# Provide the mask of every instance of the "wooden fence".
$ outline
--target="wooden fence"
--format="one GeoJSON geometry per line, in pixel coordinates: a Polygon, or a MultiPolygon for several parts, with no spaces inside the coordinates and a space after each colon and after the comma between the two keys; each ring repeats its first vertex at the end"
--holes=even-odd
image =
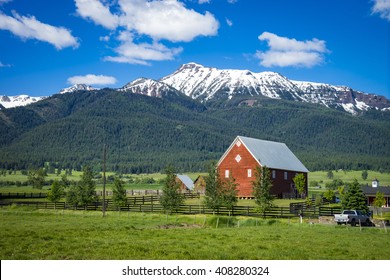
{"type": "MultiPolygon", "coordinates": [[[[43,192],[35,193],[18,192],[14,193],[9,192],[7,193],[0,193],[0,199],[12,199],[19,198],[17,199],[28,198],[47,198],[47,193],[43,192]]],[[[126,192],[131,198],[136,197],[145,197],[152,196],[157,197],[161,195],[163,191],[159,190],[127,190],[126,192]]],[[[193,198],[198,198],[200,197],[200,193],[196,193],[186,192],[183,194],[186,199],[193,198]]],[[[100,191],[96,191],[96,195],[100,197],[102,197],[104,192],[100,191]]],[[[112,196],[112,191],[106,191],[106,196],[112,196]]]]}
{"type": "MultiPolygon", "coordinates": [[[[235,206],[231,209],[223,207],[213,210],[202,205],[181,205],[175,213],[182,214],[213,214],[220,215],[243,216],[268,217],[279,218],[287,218],[296,217],[300,215],[304,217],[333,216],[333,215],[341,212],[341,208],[321,207],[316,207],[308,208],[304,206],[297,211],[295,206],[293,207],[274,207],[263,213],[259,213],[254,206],[235,206]]],[[[158,196],[146,196],[144,197],[135,197],[129,198],[126,204],[120,207],[116,206],[111,199],[106,199],[106,211],[112,211],[149,212],[158,213],[163,213],[164,211],[163,207],[158,202],[158,196]]],[[[77,210],[98,211],[102,211],[102,201],[100,201],[83,206],[75,206],[69,205],[64,202],[55,203],[51,202],[17,201],[18,202],[6,201],[0,201],[0,206],[5,206],[14,204],[19,205],[24,205],[36,208],[37,209],[60,209],[77,210]]]]}

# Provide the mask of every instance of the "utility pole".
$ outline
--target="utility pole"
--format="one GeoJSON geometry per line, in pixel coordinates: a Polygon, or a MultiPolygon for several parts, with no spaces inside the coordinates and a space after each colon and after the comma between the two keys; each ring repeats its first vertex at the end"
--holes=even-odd
{"type": "Polygon", "coordinates": [[[106,162],[107,146],[108,145],[104,144],[103,155],[103,200],[102,207],[103,217],[105,217],[106,205],[106,162]]]}

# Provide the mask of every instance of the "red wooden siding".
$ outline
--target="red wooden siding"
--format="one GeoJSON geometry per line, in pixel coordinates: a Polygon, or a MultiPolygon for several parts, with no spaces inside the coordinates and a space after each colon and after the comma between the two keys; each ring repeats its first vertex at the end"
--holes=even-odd
{"type": "MultiPolygon", "coordinates": [[[[239,147],[236,143],[218,165],[218,172],[222,179],[225,179],[226,170],[229,170],[229,175],[235,179],[237,184],[238,194],[239,197],[253,197],[252,182],[255,178],[255,173],[256,167],[260,165],[242,143],[239,147]],[[248,171],[250,168],[251,177],[248,177],[248,171]],[[240,159],[239,161],[236,160],[238,155],[240,159]]],[[[279,197],[284,197],[293,194],[294,190],[293,185],[293,179],[298,172],[292,171],[288,171],[270,168],[271,178],[273,185],[271,193],[279,197]],[[272,178],[272,171],[275,170],[275,178],[272,178]],[[284,172],[287,172],[287,179],[285,179],[284,172]]],[[[303,173],[306,179],[306,194],[307,192],[307,173],[303,173]]]]}

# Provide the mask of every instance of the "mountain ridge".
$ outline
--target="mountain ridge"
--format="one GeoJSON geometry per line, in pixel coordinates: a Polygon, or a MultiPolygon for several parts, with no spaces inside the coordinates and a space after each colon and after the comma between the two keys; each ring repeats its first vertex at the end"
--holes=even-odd
{"type": "Polygon", "coordinates": [[[263,96],[275,99],[281,99],[312,103],[323,105],[329,108],[341,109],[349,113],[354,114],[372,109],[386,111],[390,111],[390,101],[383,96],[373,94],[369,94],[354,90],[346,86],[336,86],[324,83],[298,81],[290,80],[277,72],[265,72],[255,73],[248,70],[221,69],[206,67],[196,63],[188,63],[181,66],[178,70],[171,74],[159,80],[168,84],[191,97],[206,102],[216,98],[228,100],[237,95],[242,96],[246,95],[251,96],[263,96]]]}
{"type": "MultiPolygon", "coordinates": [[[[175,72],[157,80],[146,78],[138,78],[120,88],[114,89],[122,92],[126,91],[156,97],[161,97],[168,92],[177,95],[183,94],[205,104],[217,101],[222,102],[228,101],[235,97],[249,97],[262,96],[274,99],[279,99],[318,104],[326,107],[345,111],[354,115],[370,110],[390,111],[390,100],[383,96],[374,94],[370,94],[355,90],[347,86],[337,86],[324,83],[291,80],[279,73],[267,71],[256,73],[249,70],[229,69],[220,69],[204,66],[194,62],[181,65],[175,72]]],[[[30,97],[23,95],[28,102],[16,102],[17,97],[0,96],[0,105],[6,108],[26,105],[41,100],[47,97],[30,97]]],[[[99,90],[84,84],[77,84],[67,88],[60,90],[60,94],[71,92],[99,90]]]]}

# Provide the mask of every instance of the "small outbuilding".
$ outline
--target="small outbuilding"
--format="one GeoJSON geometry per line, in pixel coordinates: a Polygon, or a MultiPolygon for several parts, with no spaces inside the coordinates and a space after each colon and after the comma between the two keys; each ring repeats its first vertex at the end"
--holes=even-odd
{"type": "Polygon", "coordinates": [[[307,194],[307,175],[309,171],[284,143],[269,141],[241,136],[237,136],[218,162],[217,167],[219,173],[222,178],[234,178],[237,184],[238,196],[244,198],[248,198],[253,197],[252,183],[255,179],[255,171],[258,166],[265,166],[270,170],[272,183],[271,194],[281,198],[292,197],[297,197],[297,191],[293,179],[297,174],[301,173],[304,175],[306,183],[305,188],[307,194]]]}
{"type": "Polygon", "coordinates": [[[378,192],[382,193],[385,199],[385,205],[384,203],[383,207],[390,207],[390,186],[364,186],[363,185],[362,190],[364,194],[367,198],[368,205],[371,206],[372,206],[378,192]]]}
{"type": "Polygon", "coordinates": [[[205,178],[203,176],[199,175],[194,182],[194,191],[197,193],[203,194],[205,193],[205,189],[206,185],[205,178]]]}
{"type": "Polygon", "coordinates": [[[176,183],[177,181],[180,185],[180,189],[184,192],[193,191],[194,189],[194,183],[191,178],[186,175],[178,174],[176,176],[176,183]]]}

